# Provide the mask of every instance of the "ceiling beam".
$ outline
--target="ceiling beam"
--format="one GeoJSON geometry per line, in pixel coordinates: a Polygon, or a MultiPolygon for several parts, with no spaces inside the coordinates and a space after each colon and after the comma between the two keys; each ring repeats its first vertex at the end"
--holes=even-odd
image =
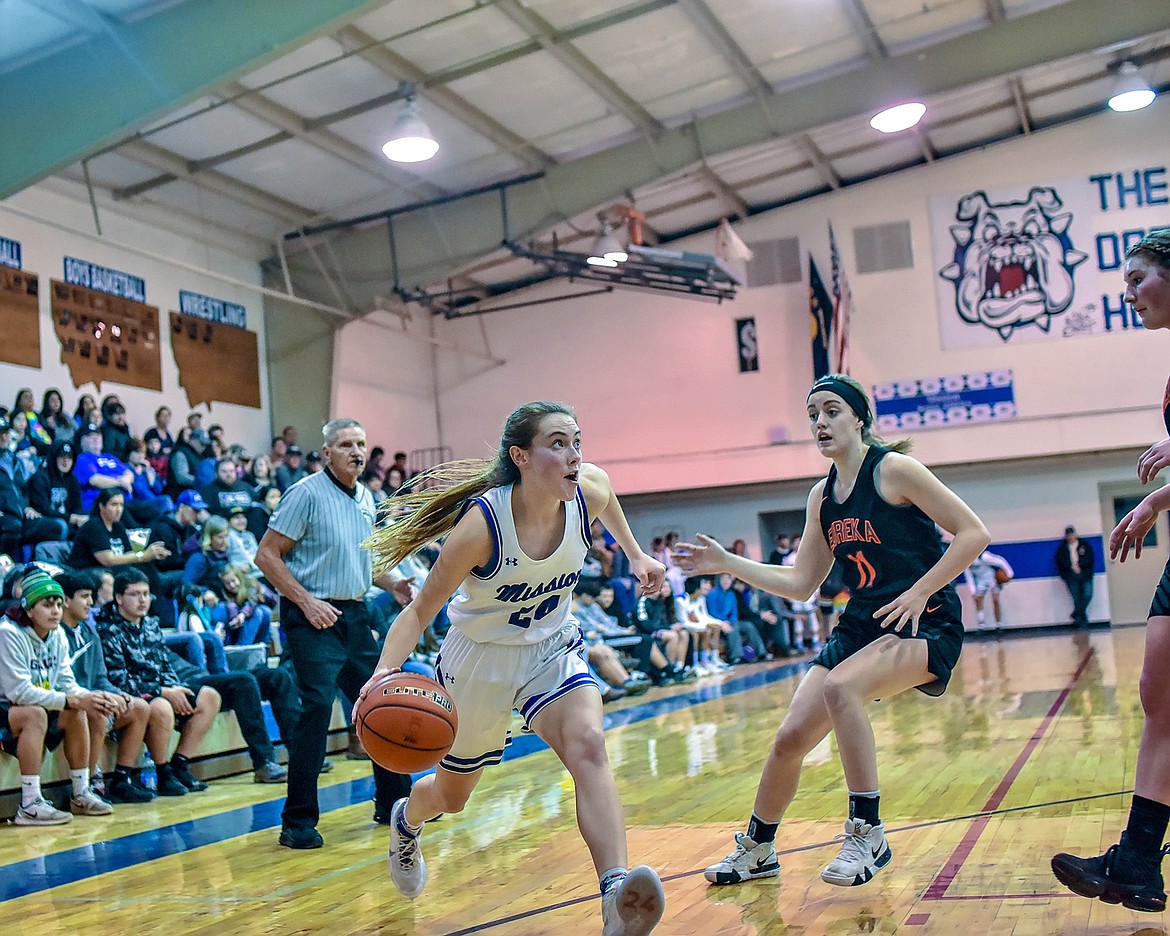
{"type": "Polygon", "coordinates": [[[551,25],[539,15],[516,0],[498,0],[494,7],[534,38],[541,47],[588,86],[610,106],[647,136],[656,137],[663,129],[663,125],[640,104],[627,94],[600,69],[570,43],[562,40],[551,25]]]}
{"type": "MultiPolygon", "coordinates": [[[[293,204],[272,194],[215,171],[199,173],[198,184],[211,191],[235,200],[248,207],[284,222],[299,226],[309,223],[321,216],[301,206],[293,204]]],[[[148,142],[135,140],[127,143],[118,149],[119,154],[153,168],[176,179],[181,179],[194,182],[195,173],[184,158],[148,142]]]]}
{"type": "MultiPolygon", "coordinates": [[[[549,169],[541,179],[508,188],[510,235],[521,241],[566,218],[582,214],[662,177],[702,163],[704,156],[730,152],[774,139],[777,134],[760,117],[760,107],[768,108],[781,137],[795,136],[824,125],[848,120],[909,96],[929,98],[1013,74],[1035,66],[1093,52],[1103,46],[1170,29],[1170,3],[1131,5],[1124,17],[1099,0],[1068,0],[1068,2],[868,65],[663,131],[655,140],[638,139],[549,169]]],[[[406,287],[431,283],[498,248],[502,232],[499,195],[486,194],[395,217],[400,275],[406,287]]],[[[359,269],[373,270],[386,259],[386,229],[378,225],[368,231],[350,231],[347,237],[347,261],[359,269]]],[[[385,282],[373,286],[385,293],[385,282]]]]}
{"type": "Polygon", "coordinates": [[[794,139],[795,145],[800,149],[823,182],[832,189],[836,190],[842,188],[842,180],[832,166],[830,161],[808,133],[801,133],[794,139]]]}
{"type": "Polygon", "coordinates": [[[772,94],[774,89],[739,45],[704,0],[678,0],[679,5],[692,23],[704,37],[733,69],[750,92],[757,95],[768,96],[772,94]]]}
{"type": "Polygon", "coordinates": [[[1018,76],[1011,76],[1008,80],[1008,85],[1017,117],[1024,135],[1030,134],[1033,130],[1033,120],[1027,102],[1021,81],[1018,76]]]}
{"type": "Polygon", "coordinates": [[[6,132],[0,135],[0,200],[123,138],[223,83],[277,58],[317,36],[336,30],[342,23],[381,5],[382,0],[281,0],[279,16],[273,15],[271,0],[190,0],[160,6],[155,13],[90,36],[0,75],[0,100],[5,128],[42,128],[42,132],[6,132]]]}
{"type": "Polygon", "coordinates": [[[546,169],[556,162],[548,154],[495,120],[461,96],[441,85],[431,87],[427,83],[427,73],[412,62],[376,42],[373,37],[351,24],[333,34],[333,39],[349,51],[354,51],[384,74],[396,81],[414,83],[420,95],[505,151],[530,168],[546,169]]]}
{"type": "Polygon", "coordinates": [[[877,29],[866,8],[863,0],[842,0],[844,12],[855,32],[864,44],[871,60],[878,61],[889,58],[889,50],[881,39],[877,29]]]}

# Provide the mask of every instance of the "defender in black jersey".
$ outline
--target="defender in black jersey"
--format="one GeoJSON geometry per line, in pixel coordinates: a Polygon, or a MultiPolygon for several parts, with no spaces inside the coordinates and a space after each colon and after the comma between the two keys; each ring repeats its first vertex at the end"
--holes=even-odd
{"type": "MultiPolygon", "coordinates": [[[[1170,562],[1156,589],[1148,617],[1140,692],[1145,718],[1134,779],[1134,793],[1127,825],[1119,841],[1099,857],[1081,858],[1065,853],[1056,854],[1050,862],[1054,875],[1074,893],[1139,911],[1164,912],[1168,901],[1161,869],[1162,857],[1170,851],[1163,843],[1170,820],[1170,694],[1165,677],[1170,667],[1170,562]]],[[[1145,330],[1170,328],[1170,229],[1160,229],[1145,236],[1127,250],[1125,300],[1141,318],[1145,330]]],[[[1110,557],[1125,562],[1131,548],[1139,559],[1144,539],[1162,511],[1170,509],[1170,485],[1155,490],[1117,524],[1110,537],[1110,557]]],[[[1145,485],[1170,463],[1170,437],[1151,446],[1138,460],[1138,479],[1145,485]]],[[[1164,424],[1170,435],[1170,383],[1163,398],[1164,424]]]]}
{"type": "Polygon", "coordinates": [[[887,445],[872,432],[872,411],[864,390],[853,378],[832,374],[815,382],[808,396],[809,425],[820,452],[833,461],[827,478],[815,485],[808,499],[805,530],[792,567],[767,566],[727,552],[712,538],[700,535],[698,544],[678,544],[673,551],[675,562],[688,574],[729,572],[757,588],[794,600],[803,600],[825,580],[836,559],[843,567],[851,597],[836,627],[803,679],[781,724],[762,775],[747,832],[736,835],[736,851],[706,870],[707,880],[720,885],[779,874],[773,842],[782,816],[795,795],[803,759],[832,729],[836,734],[849,792],[849,813],[842,850],[820,875],[825,882],[843,887],[865,884],[891,860],[880,817],[876,750],[866,704],[913,688],[935,697],[944,691],[962,647],[961,604],[951,584],[990,542],[985,526],[966,504],[917,461],[902,453],[908,444],[887,445]],[[935,525],[954,535],[945,550],[935,525]]]}

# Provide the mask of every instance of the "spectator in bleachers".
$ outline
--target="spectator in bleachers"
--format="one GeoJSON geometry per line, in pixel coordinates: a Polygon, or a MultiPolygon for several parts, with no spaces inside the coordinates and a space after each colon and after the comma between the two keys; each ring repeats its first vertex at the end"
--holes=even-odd
{"type": "Polygon", "coordinates": [[[107,488],[100,491],[94,501],[89,519],[80,527],[67,563],[71,569],[99,571],[103,569],[134,565],[148,577],[154,591],[159,594],[159,576],[156,563],[170,555],[170,551],[160,542],[154,541],[141,548],[135,548],[122,521],[125,501],[123,492],[117,488],[107,488]]]}
{"type": "Polygon", "coordinates": [[[63,520],[43,516],[28,503],[26,492],[27,479],[22,465],[4,448],[8,441],[10,432],[7,420],[0,416],[0,457],[0,552],[19,559],[23,545],[33,546],[40,542],[64,540],[68,533],[68,525],[63,520]]]}
{"type": "Polygon", "coordinates": [[[748,655],[754,660],[770,659],[760,634],[751,618],[744,619],[739,616],[737,596],[732,588],[732,576],[725,573],[719,576],[712,589],[706,596],[707,608],[712,617],[731,625],[730,630],[724,630],[724,638],[727,644],[729,662],[734,665],[744,662],[748,655]],[[745,656],[746,647],[752,648],[750,652],[745,656]]]}
{"type": "Polygon", "coordinates": [[[277,486],[273,485],[258,490],[254,501],[247,514],[248,518],[248,529],[259,542],[266,531],[269,520],[279,505],[282,493],[277,486]]]}
{"type": "Polygon", "coordinates": [[[272,466],[275,478],[275,472],[284,462],[287,452],[287,446],[281,436],[275,436],[271,441],[269,459],[272,466]]]}
{"type": "Polygon", "coordinates": [[[698,635],[700,643],[699,659],[695,668],[700,675],[725,670],[727,665],[720,656],[720,637],[732,629],[730,624],[716,619],[709,613],[706,602],[706,596],[712,589],[711,580],[695,576],[687,578],[684,584],[684,595],[676,600],[679,620],[698,635]]]}
{"type": "Polygon", "coordinates": [[[383,478],[383,488],[387,495],[392,495],[403,486],[406,480],[405,473],[400,469],[392,465],[386,471],[383,478]]]}
{"type": "Polygon", "coordinates": [[[103,439],[101,427],[91,423],[81,427],[78,437],[79,453],[76,460],[74,472],[82,489],[82,503],[85,510],[90,511],[99,491],[109,488],[120,489],[129,494],[133,487],[133,475],[128,466],[118,458],[103,452],[103,439]]]}
{"type": "Polygon", "coordinates": [[[27,492],[29,505],[43,517],[59,520],[74,528],[81,526],[86,520],[88,515],[83,507],[80,484],[72,472],[75,452],[71,441],[59,441],[54,443],[49,457],[41,468],[29,481],[27,492]]]}
{"type": "Polygon", "coordinates": [[[101,415],[93,396],[89,394],[83,394],[79,399],[73,415],[74,430],[78,430],[87,425],[100,425],[101,415]]]}
{"type": "Polygon", "coordinates": [[[632,622],[632,615],[627,614],[616,604],[614,588],[609,584],[602,584],[594,604],[608,615],[617,629],[618,633],[639,638],[638,643],[628,645],[625,650],[637,660],[637,668],[636,672],[647,675],[654,684],[659,685],[667,680],[671,665],[660,643],[653,634],[646,634],[632,622]]]}
{"type": "Polygon", "coordinates": [[[303,454],[296,444],[287,446],[283,462],[276,470],[275,475],[276,484],[283,494],[291,485],[302,478],[307,476],[307,472],[302,463],[303,454]]]}
{"type": "MultiPolygon", "coordinates": [[[[378,508],[387,500],[389,496],[383,488],[384,480],[383,475],[375,471],[368,469],[358,478],[370,491],[374,499],[375,504],[378,508]]],[[[380,518],[375,525],[381,525],[385,522],[384,518],[380,518]]]]}
{"type": "MultiPolygon", "coordinates": [[[[92,619],[94,581],[88,573],[63,572],[56,577],[63,591],[64,601],[61,632],[65,635],[74,676],[79,685],[90,691],[102,691],[121,700],[123,704],[111,715],[89,712],[90,752],[88,768],[96,789],[99,775],[98,760],[105,740],[111,731],[117,731],[117,760],[120,778],[128,778],[137,763],[144,744],[150,709],[145,699],[122,692],[109,681],[100,639],[92,619]]],[[[152,790],[127,780],[103,785],[102,796],[112,803],[147,803],[156,797],[152,790]]]]}
{"type": "Polygon", "coordinates": [[[55,388],[49,388],[43,394],[41,410],[39,416],[40,422],[54,442],[72,441],[76,430],[72,421],[64,411],[63,399],[59,391],[55,388]]]}
{"type": "Polygon", "coordinates": [[[188,490],[181,493],[173,512],[163,513],[152,522],[150,528],[150,541],[161,543],[168,552],[167,556],[156,559],[155,566],[159,576],[160,594],[169,597],[174,596],[183,579],[183,572],[190,556],[200,550],[200,530],[208,516],[206,503],[197,491],[188,490]]]}
{"type": "Polygon", "coordinates": [[[169,455],[175,444],[175,440],[171,433],[169,428],[172,417],[172,410],[164,405],[158,408],[154,414],[155,424],[146,431],[143,437],[148,446],[152,439],[158,441],[161,455],[165,457],[169,455]]]}
{"type": "Polygon", "coordinates": [[[775,547],[771,552],[768,559],[768,564],[779,565],[784,564],[784,560],[793,552],[790,535],[785,533],[779,533],[775,539],[775,547]]]}
{"type": "MultiPolygon", "coordinates": [[[[151,707],[145,742],[157,769],[157,793],[163,796],[179,796],[206,789],[208,784],[193,777],[188,768],[189,760],[206,734],[220,708],[220,697],[214,689],[205,686],[194,694],[183,686],[170,662],[157,618],[147,614],[151,600],[150,586],[146,576],[136,569],[119,571],[114,583],[114,601],[96,614],[96,625],[102,643],[109,679],[120,691],[146,699],[151,707]],[[180,739],[174,755],[168,758],[172,732],[178,727],[180,739]]],[[[119,776],[115,782],[120,784],[130,778],[119,776]]],[[[114,773],[123,773],[120,766],[114,773]]]]}
{"type": "Polygon", "coordinates": [[[638,597],[633,616],[634,625],[644,634],[651,636],[661,644],[669,665],[664,681],[688,681],[695,676],[692,665],[696,657],[692,647],[692,635],[677,618],[677,608],[670,583],[664,580],[658,595],[638,597]]]}
{"type": "Polygon", "coordinates": [[[212,620],[223,627],[223,638],[226,645],[250,645],[260,643],[267,644],[276,599],[272,592],[250,573],[247,567],[229,564],[220,573],[221,590],[223,598],[212,611],[212,620]]]}
{"type": "Polygon", "coordinates": [[[253,487],[254,494],[258,494],[263,489],[275,484],[275,476],[270,457],[265,454],[260,454],[253,459],[249,470],[245,476],[245,480],[253,487]]]}
{"type": "Polygon", "coordinates": [[[219,424],[213,424],[206,430],[211,443],[213,453],[217,459],[223,457],[228,454],[228,446],[225,437],[225,432],[223,426],[219,424]]]}
{"type": "Polygon", "coordinates": [[[162,482],[164,494],[165,493],[169,469],[169,455],[162,452],[161,444],[159,438],[153,438],[145,441],[146,451],[146,459],[148,463],[162,482]]]}
{"type": "Polygon", "coordinates": [[[374,473],[384,478],[386,467],[383,463],[385,455],[385,450],[380,446],[375,446],[371,451],[366,466],[366,472],[374,473]]]}
{"type": "Polygon", "coordinates": [[[233,507],[228,520],[228,558],[231,565],[244,567],[248,574],[258,579],[264,578],[255,562],[255,558],[258,547],[258,541],[248,528],[249,511],[241,507],[233,507]]]}
{"type": "Polygon", "coordinates": [[[251,486],[239,478],[236,463],[228,458],[222,458],[217,462],[215,479],[200,491],[203,499],[208,505],[209,513],[222,518],[227,518],[234,508],[248,509],[253,501],[255,492],[251,486]]]}
{"type": "Polygon", "coordinates": [[[123,704],[121,698],[104,692],[91,692],[78,685],[70,664],[68,645],[60,627],[64,594],[59,584],[37,566],[28,566],[20,578],[20,604],[9,609],[0,621],[0,746],[18,759],[21,776],[21,801],[14,821],[19,825],[57,825],[69,822],[72,814],[97,816],[111,814],[111,806],[91,789],[89,768],[90,754],[89,715],[109,717],[123,704]],[[54,808],[41,796],[40,779],[44,749],[52,750],[63,740],[72,788],[69,813],[54,808]]]}
{"type": "Polygon", "coordinates": [[[191,411],[186,418],[186,424],[188,431],[203,430],[202,422],[203,414],[196,411],[191,411]]]}
{"type": "Polygon", "coordinates": [[[777,656],[798,656],[800,652],[791,646],[789,632],[790,613],[784,599],[761,590],[753,589],[744,581],[738,578],[733,580],[732,587],[736,595],[737,606],[741,619],[750,618],[755,625],[768,651],[765,659],[777,656]]]}
{"type": "Polygon", "coordinates": [[[102,449],[104,453],[124,462],[128,461],[133,442],[133,436],[127,424],[126,410],[123,404],[119,402],[115,402],[103,409],[104,419],[101,427],[102,449]]]}
{"type": "Polygon", "coordinates": [[[223,591],[220,577],[225,567],[229,565],[228,548],[228,523],[220,516],[210,516],[203,526],[200,537],[200,551],[191,554],[184,568],[183,583],[200,585],[206,591],[210,591],[218,598],[223,599],[223,591]]]}
{"type": "Polygon", "coordinates": [[[393,462],[387,470],[395,469],[402,475],[403,483],[412,476],[408,468],[407,461],[407,453],[404,451],[395,451],[393,458],[393,462]]]}
{"type": "Polygon", "coordinates": [[[141,505],[149,505],[154,512],[152,519],[173,507],[173,501],[163,493],[165,488],[164,481],[158,474],[148,460],[145,441],[133,438],[128,456],[128,466],[133,474],[132,499],[141,509],[141,505]]]}
{"type": "Polygon", "coordinates": [[[638,650],[645,638],[632,627],[627,628],[619,626],[613,617],[607,614],[597,602],[596,595],[600,590],[599,586],[579,581],[573,592],[573,615],[579,623],[588,648],[589,661],[606,681],[629,694],[645,692],[651,685],[650,677],[641,670],[628,671],[622,663],[618,651],[622,650],[634,657],[638,656],[638,650]]]}
{"type": "Polygon", "coordinates": [[[322,458],[319,452],[315,450],[311,450],[305,458],[305,468],[308,475],[315,474],[321,471],[323,467],[322,458]]]}
{"type": "Polygon", "coordinates": [[[182,584],[176,592],[176,601],[179,607],[175,631],[163,633],[166,646],[201,668],[213,673],[226,673],[229,669],[224,643],[213,622],[212,615],[219,600],[213,593],[207,591],[200,586],[182,584]]]}
{"type": "Polygon", "coordinates": [[[202,429],[183,428],[180,432],[169,459],[166,493],[175,500],[182,491],[195,488],[197,472],[205,450],[210,440],[202,429]]]}
{"type": "Polygon", "coordinates": [[[292,425],[287,425],[281,429],[281,437],[287,447],[298,446],[298,431],[296,427],[292,425]]]}
{"type": "Polygon", "coordinates": [[[260,687],[255,676],[250,671],[236,671],[212,674],[169,649],[168,659],[182,684],[196,697],[205,687],[211,688],[222,700],[221,710],[235,712],[238,725],[252,760],[255,783],[279,783],[287,781],[287,770],[278,763],[264,720],[260,687]]]}
{"type": "Polygon", "coordinates": [[[35,398],[30,388],[22,388],[17,394],[13,408],[9,416],[10,420],[18,413],[23,414],[25,421],[24,433],[26,442],[36,449],[37,453],[42,456],[47,455],[52,444],[53,437],[49,430],[44,427],[35,408],[35,398]]]}

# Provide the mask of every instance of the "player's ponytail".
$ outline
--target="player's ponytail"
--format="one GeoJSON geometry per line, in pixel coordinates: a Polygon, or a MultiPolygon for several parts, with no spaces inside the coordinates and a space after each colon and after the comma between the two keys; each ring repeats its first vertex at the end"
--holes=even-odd
{"type": "Polygon", "coordinates": [[[467,459],[442,463],[413,477],[384,502],[380,509],[387,522],[386,526],[376,532],[362,544],[373,553],[375,577],[392,568],[413,552],[440,539],[451,531],[461,516],[466,502],[490,489],[519,481],[520,473],[510,454],[512,446],[529,449],[538,430],[541,419],[548,414],[576,415],[568,406],[557,402],[538,401],[519,406],[507,419],[495,457],[491,460],[467,459]]]}

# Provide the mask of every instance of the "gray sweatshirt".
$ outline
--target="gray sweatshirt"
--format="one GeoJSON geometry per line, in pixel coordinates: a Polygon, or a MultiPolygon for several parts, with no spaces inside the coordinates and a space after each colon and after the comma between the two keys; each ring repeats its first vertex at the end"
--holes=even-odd
{"type": "Polygon", "coordinates": [[[22,626],[6,615],[0,619],[0,695],[15,705],[28,706],[39,706],[51,711],[64,710],[67,695],[77,695],[86,692],[76,682],[72,669],[67,641],[59,627],[51,631],[45,640],[41,640],[31,626],[22,626]]]}

